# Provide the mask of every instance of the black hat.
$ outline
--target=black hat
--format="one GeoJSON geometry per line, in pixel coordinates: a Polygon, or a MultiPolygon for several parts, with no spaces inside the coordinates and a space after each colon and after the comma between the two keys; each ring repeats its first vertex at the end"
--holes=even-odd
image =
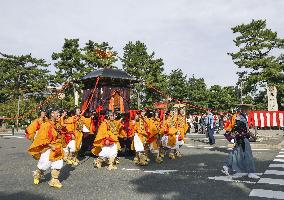
{"type": "Polygon", "coordinates": [[[155,112],[152,110],[147,110],[146,112],[146,116],[150,118],[150,117],[154,117],[155,116],[155,112]]]}
{"type": "Polygon", "coordinates": [[[105,117],[108,118],[111,116],[109,115],[115,114],[110,110],[106,111],[105,112],[105,117]]]}

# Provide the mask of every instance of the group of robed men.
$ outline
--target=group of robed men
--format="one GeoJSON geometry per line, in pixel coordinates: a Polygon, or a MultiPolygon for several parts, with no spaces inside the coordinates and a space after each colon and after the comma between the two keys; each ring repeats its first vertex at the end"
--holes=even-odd
{"type": "Polygon", "coordinates": [[[51,169],[51,179],[48,183],[51,187],[60,188],[63,186],[58,179],[64,161],[68,164],[75,166],[79,163],[77,156],[82,144],[83,135],[94,135],[91,147],[91,151],[96,157],[94,163],[94,167],[101,168],[104,163],[108,165],[107,170],[117,169],[116,165],[120,162],[116,157],[121,148],[120,142],[127,139],[131,141],[131,150],[135,152],[134,162],[138,165],[147,165],[150,161],[150,154],[153,154],[154,158],[157,163],[161,163],[166,154],[173,160],[177,157],[181,157],[180,148],[184,143],[184,137],[189,127],[183,114],[179,110],[161,113],[153,111],[137,111],[131,119],[123,119],[119,113],[111,112],[106,112],[96,120],[91,117],[85,117],[79,108],[75,108],[74,113],[68,116],[66,111],[61,113],[57,110],[50,111],[49,113],[41,112],[39,118],[35,119],[26,129],[26,137],[33,142],[27,151],[34,159],[38,160],[37,169],[33,172],[34,184],[39,184],[41,178],[46,170],[51,169]]]}

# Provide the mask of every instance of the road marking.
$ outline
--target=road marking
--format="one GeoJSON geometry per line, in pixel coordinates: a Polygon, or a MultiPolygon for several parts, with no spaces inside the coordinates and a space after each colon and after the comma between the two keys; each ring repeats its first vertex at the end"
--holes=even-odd
{"type": "Polygon", "coordinates": [[[208,177],[208,179],[212,180],[216,180],[228,182],[233,182],[242,183],[255,184],[256,182],[249,181],[245,181],[237,180],[233,179],[232,176],[216,176],[214,177],[208,177]]]}
{"type": "Polygon", "coordinates": [[[269,151],[271,149],[251,149],[254,151],[269,151]]]}
{"type": "Polygon", "coordinates": [[[272,161],[277,162],[284,162],[284,159],[275,159],[272,161]]]}
{"type": "Polygon", "coordinates": [[[274,170],[267,170],[263,173],[265,174],[276,175],[281,175],[279,176],[283,175],[282,176],[284,175],[284,171],[274,170]]]}
{"type": "Polygon", "coordinates": [[[187,144],[184,144],[184,146],[189,147],[195,147],[195,146],[187,144]]]}
{"type": "Polygon", "coordinates": [[[236,173],[232,175],[232,178],[237,178],[235,179],[240,178],[241,178],[249,175],[247,174],[249,173],[236,173]]]}
{"type": "Polygon", "coordinates": [[[280,154],[284,154],[284,151],[282,152],[282,151],[278,153],[280,154]]]}
{"type": "Polygon", "coordinates": [[[271,164],[270,163],[269,168],[284,168],[284,164],[271,164]]]}
{"type": "Polygon", "coordinates": [[[177,172],[179,170],[156,170],[154,171],[143,171],[146,173],[163,174],[168,174],[173,172],[177,172]]]}
{"type": "Polygon", "coordinates": [[[153,170],[149,171],[151,170],[146,170],[144,171],[137,168],[122,168],[122,170],[131,171],[141,171],[147,173],[162,174],[167,174],[171,173],[179,171],[177,170],[153,170]]]}
{"type": "Polygon", "coordinates": [[[10,135],[12,136],[3,136],[3,138],[17,138],[22,139],[26,137],[22,136],[16,136],[10,135]]]}
{"type": "MultiPolygon", "coordinates": [[[[221,148],[229,150],[231,150],[234,148],[227,148],[227,146],[213,146],[215,147],[204,145],[199,145],[195,146],[186,144],[183,145],[189,148],[199,148],[210,149],[217,148],[221,148]]],[[[269,151],[272,149],[252,149],[252,151],[269,151]]]]}
{"type": "MultiPolygon", "coordinates": [[[[270,151],[272,149],[252,149],[252,151],[270,151]]],[[[232,150],[234,148],[227,148],[227,150],[232,150]]]]}
{"type": "MultiPolygon", "coordinates": [[[[236,173],[232,175],[231,174],[232,178],[241,178],[249,175],[247,174],[249,173],[236,173]]],[[[263,174],[263,173],[253,173],[258,176],[264,175],[263,174]]]]}
{"type": "MultiPolygon", "coordinates": [[[[277,191],[261,189],[254,189],[250,192],[249,196],[254,197],[272,198],[277,199],[284,199],[284,192],[282,191],[277,191]]],[[[263,178],[262,179],[261,177],[257,183],[257,184],[261,184],[280,185],[284,185],[284,179],[263,178]]],[[[284,164],[282,164],[284,161],[284,159],[280,159],[283,158],[284,158],[284,155],[277,155],[275,159],[272,161],[277,162],[282,162],[280,163],[274,163],[269,165],[269,168],[284,168],[284,164]]],[[[284,171],[267,169],[264,173],[266,175],[273,175],[284,176],[284,171]]]]}
{"type": "Polygon", "coordinates": [[[260,183],[268,184],[277,185],[284,185],[284,180],[282,179],[276,179],[266,178],[262,178],[257,182],[260,183]]]}
{"type": "Polygon", "coordinates": [[[0,137],[13,136],[12,134],[0,134],[0,137]]]}
{"type": "Polygon", "coordinates": [[[133,168],[135,169],[130,169],[122,168],[122,170],[133,171],[139,171],[141,169],[133,168]]]}
{"type": "Polygon", "coordinates": [[[280,191],[265,190],[261,189],[253,189],[249,195],[249,196],[256,197],[272,198],[277,199],[284,199],[284,192],[280,191]]]}

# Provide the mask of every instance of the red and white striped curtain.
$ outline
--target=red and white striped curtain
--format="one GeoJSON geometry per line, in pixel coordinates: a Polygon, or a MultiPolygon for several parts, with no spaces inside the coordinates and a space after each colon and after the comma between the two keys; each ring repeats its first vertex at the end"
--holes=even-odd
{"type": "Polygon", "coordinates": [[[284,127],[284,111],[251,111],[248,117],[248,122],[250,126],[263,127],[284,127]]]}

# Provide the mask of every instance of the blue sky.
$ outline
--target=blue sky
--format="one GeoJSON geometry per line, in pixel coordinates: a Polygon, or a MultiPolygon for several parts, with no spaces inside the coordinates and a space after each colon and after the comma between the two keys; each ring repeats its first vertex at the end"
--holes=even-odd
{"type": "MultiPolygon", "coordinates": [[[[170,73],[172,69],[180,68],[189,76],[203,77],[208,85],[235,85],[237,78],[236,74],[237,68],[226,53],[236,50],[233,43],[234,36],[230,28],[241,23],[247,23],[254,19],[266,19],[269,28],[278,32],[279,36],[284,38],[284,19],[283,15],[284,5],[284,0],[173,0],[106,0],[102,1],[90,0],[2,0],[0,4],[0,51],[9,54],[31,54],[36,57],[43,58],[52,64],[51,54],[60,50],[63,44],[64,38],[79,38],[82,45],[90,39],[97,42],[108,41],[122,56],[122,48],[129,41],[139,40],[145,43],[150,51],[155,51],[156,55],[164,60],[166,73],[170,73]]],[[[117,63],[118,68],[121,63],[117,63]]]]}

